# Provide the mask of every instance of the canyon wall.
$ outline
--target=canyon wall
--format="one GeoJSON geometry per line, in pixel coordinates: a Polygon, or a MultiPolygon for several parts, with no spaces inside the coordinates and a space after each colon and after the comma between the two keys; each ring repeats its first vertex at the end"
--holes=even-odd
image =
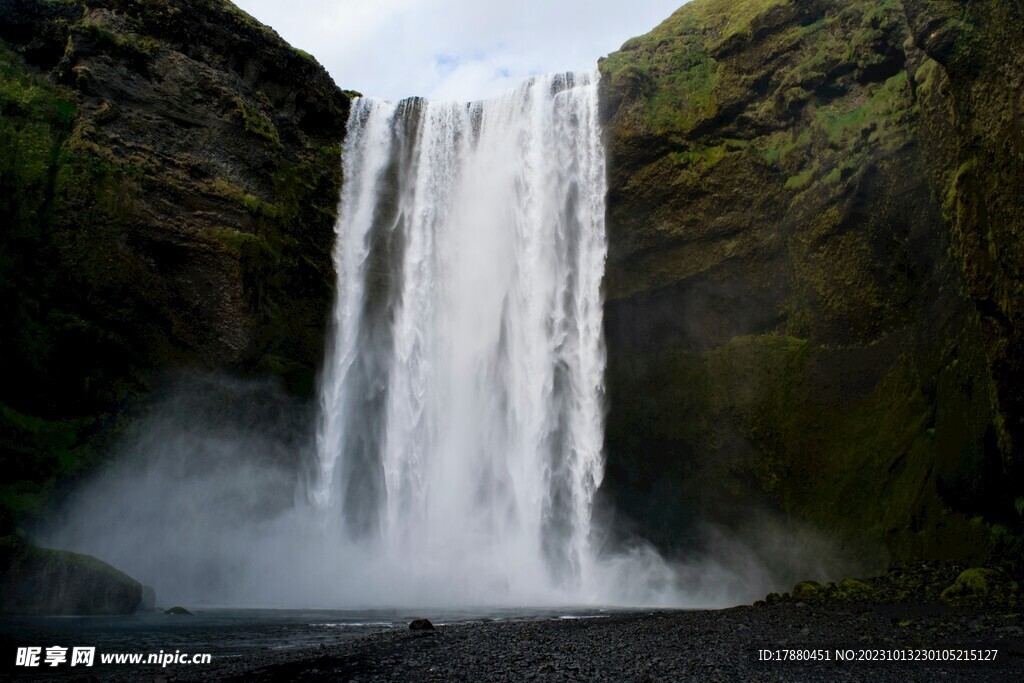
{"type": "Polygon", "coordinates": [[[606,279],[609,394],[607,500],[665,547],[699,544],[698,520],[738,527],[755,515],[822,531],[870,566],[894,559],[965,557],[1000,551],[1020,519],[1021,462],[1022,219],[1019,189],[1024,178],[1021,46],[1024,24],[1021,4],[877,0],[693,0],[649,34],[633,39],[602,62],[609,157],[609,259],[606,279]]]}
{"type": "Polygon", "coordinates": [[[5,368],[0,397],[0,429],[5,475],[0,495],[7,529],[18,516],[35,515],[50,494],[103,457],[108,444],[169,369],[219,370],[242,375],[274,375],[295,396],[310,396],[322,353],[334,282],[331,254],[341,177],[340,152],[350,100],[313,58],[288,46],[274,33],[228,3],[215,0],[121,0],[73,1],[13,0],[0,4],[0,242],[0,298],[3,321],[0,343],[5,368]]]}

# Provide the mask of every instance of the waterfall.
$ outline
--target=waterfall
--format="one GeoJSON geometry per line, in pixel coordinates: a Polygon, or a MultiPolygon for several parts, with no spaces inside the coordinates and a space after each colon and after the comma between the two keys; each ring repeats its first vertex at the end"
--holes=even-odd
{"type": "MultiPolygon", "coordinates": [[[[597,115],[597,74],[582,73],[536,78],[500,99],[475,104],[443,104],[414,99],[394,103],[359,98],[353,103],[343,161],[344,180],[336,244],[337,296],[323,372],[315,448],[307,446],[304,412],[271,384],[211,376],[190,379],[161,399],[118,446],[117,458],[71,496],[61,515],[37,533],[43,545],[94,554],[153,587],[167,604],[358,609],[695,605],[722,604],[723,567],[702,558],[670,566],[644,539],[604,533],[592,523],[593,500],[602,477],[603,409],[602,279],[605,261],[605,168],[597,115]]],[[[728,551],[731,565],[742,564],[743,553],[728,551]]],[[[739,573],[745,587],[755,572],[739,573]]]]}
{"type": "Polygon", "coordinates": [[[416,98],[393,103],[359,97],[352,106],[343,161],[344,187],[336,233],[337,296],[322,380],[316,471],[309,495],[326,519],[339,521],[337,542],[372,553],[404,587],[474,599],[586,599],[595,563],[590,541],[592,501],[602,476],[604,358],[601,289],[606,250],[604,220],[606,181],[598,115],[597,74],[577,73],[535,78],[500,99],[472,104],[435,103],[416,98]]]}

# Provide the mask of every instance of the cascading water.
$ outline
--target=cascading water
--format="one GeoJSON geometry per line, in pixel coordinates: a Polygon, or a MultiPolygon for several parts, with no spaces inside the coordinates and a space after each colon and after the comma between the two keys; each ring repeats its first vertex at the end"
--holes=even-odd
{"type": "Polygon", "coordinates": [[[464,608],[683,604],[678,586],[699,584],[705,564],[681,573],[638,538],[597,555],[591,518],[594,495],[602,476],[604,354],[600,289],[606,252],[604,229],[605,168],[597,116],[596,73],[537,78],[499,100],[467,105],[437,104],[415,99],[393,104],[361,98],[353,104],[344,159],[344,186],[337,232],[337,302],[324,369],[317,440],[309,481],[303,480],[292,454],[305,451],[304,411],[283,409],[291,403],[267,385],[213,377],[185,384],[162,401],[119,448],[122,455],[70,500],[64,515],[39,534],[47,545],[94,554],[153,587],[166,604],[339,608],[464,608]]]}
{"type": "Polygon", "coordinates": [[[316,475],[310,495],[328,519],[342,520],[342,542],[369,552],[402,589],[474,602],[592,600],[595,561],[589,540],[593,496],[602,476],[603,407],[602,281],[606,249],[604,229],[605,170],[598,118],[596,73],[538,77],[500,99],[467,105],[409,99],[396,104],[361,98],[353,103],[344,158],[344,179],[335,256],[338,284],[333,333],[323,374],[316,475]]]}

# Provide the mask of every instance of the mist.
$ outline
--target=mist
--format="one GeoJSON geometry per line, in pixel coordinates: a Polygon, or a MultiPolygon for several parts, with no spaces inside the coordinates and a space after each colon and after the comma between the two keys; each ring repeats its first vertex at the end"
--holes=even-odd
{"type": "MultiPolygon", "coordinates": [[[[702,547],[668,561],[650,544],[635,536],[602,543],[589,593],[553,590],[548,586],[510,585],[493,579],[483,566],[471,581],[457,556],[437,557],[433,564],[409,564],[395,551],[371,542],[351,543],[340,519],[327,519],[306,493],[315,449],[313,407],[289,397],[273,382],[190,375],[178,378],[114,449],[109,464],[75,491],[59,511],[31,532],[41,545],[95,555],[154,589],[160,606],[264,608],[507,607],[582,606],[707,608],[746,603],[805,578],[833,579],[841,569],[834,549],[817,534],[752,521],[743,532],[708,526],[702,530],[702,547]]],[[[524,566],[519,573],[527,580],[537,568],[524,566]]],[[[606,533],[596,525],[593,535],[606,533]]]]}

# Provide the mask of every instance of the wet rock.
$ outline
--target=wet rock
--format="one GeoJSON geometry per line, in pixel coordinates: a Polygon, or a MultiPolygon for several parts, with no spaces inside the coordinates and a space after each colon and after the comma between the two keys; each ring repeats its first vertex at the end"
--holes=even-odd
{"type": "Polygon", "coordinates": [[[860,540],[846,547],[885,548],[859,560],[881,568],[886,557],[937,557],[985,546],[989,529],[939,513],[946,508],[970,514],[1010,509],[1016,496],[979,457],[945,456],[945,405],[955,405],[963,449],[1020,467],[1008,445],[1024,442],[1024,392],[1020,391],[1024,307],[1017,266],[995,265],[992,254],[1018,265],[1022,217],[1019,194],[1005,188],[1021,186],[1021,88],[1021,14],[1005,3],[972,3],[970,12],[957,0],[916,0],[899,3],[830,0],[804,3],[750,2],[741,25],[736,2],[690,2],[663,24],[602,60],[609,181],[605,325],[608,352],[607,466],[602,488],[650,541],[668,546],[697,520],[727,525],[751,521],[735,514],[729,501],[748,499],[787,501],[777,512],[860,540]],[[873,483],[899,486],[898,482],[929,482],[880,508],[873,483]],[[920,434],[904,434],[896,414],[921,420],[920,434]],[[920,438],[921,456],[907,459],[907,443],[920,438]],[[884,523],[855,525],[850,520],[880,518],[884,523]],[[896,376],[909,378],[898,390],[891,383],[896,376]],[[958,348],[957,364],[943,349],[958,348]],[[967,389],[981,377],[983,392],[967,389]],[[850,412],[851,401],[871,412],[850,412]],[[851,491],[833,506],[837,491],[851,491]]]}
{"type": "Polygon", "coordinates": [[[180,606],[175,606],[165,610],[164,614],[171,615],[192,615],[192,613],[186,609],[180,606]]]}
{"type": "Polygon", "coordinates": [[[418,618],[410,622],[409,629],[413,631],[433,631],[436,629],[429,620],[424,618],[418,618]]]}
{"type": "MultiPolygon", "coordinates": [[[[3,259],[4,301],[27,297],[15,313],[5,313],[0,342],[5,351],[5,387],[13,388],[0,399],[0,451],[18,453],[19,467],[6,473],[30,499],[62,489],[97,463],[122,425],[111,416],[150,389],[149,374],[184,366],[281,377],[290,392],[309,395],[323,354],[324,331],[334,288],[332,252],[341,173],[340,155],[351,94],[338,89],[324,68],[226,0],[151,1],[0,1],[0,42],[4,89],[0,109],[4,129],[3,188],[0,215],[5,249],[23,254],[17,260],[3,259]],[[102,430],[64,427],[66,419],[108,425],[102,430]],[[18,412],[11,409],[16,387],[18,412]]],[[[0,506],[6,514],[13,498],[5,493],[0,506]]]]}
{"type": "Polygon", "coordinates": [[[92,556],[60,550],[45,549],[25,544],[19,544],[12,548],[5,548],[6,571],[0,577],[0,612],[20,614],[47,615],[88,615],[129,614],[135,611],[141,602],[142,588],[140,583],[108,564],[92,556]]]}
{"type": "Polygon", "coordinates": [[[943,591],[941,598],[948,601],[958,597],[985,597],[989,592],[989,583],[997,574],[993,571],[982,568],[974,568],[962,572],[958,577],[956,582],[943,591]]]}
{"type": "Polygon", "coordinates": [[[816,599],[819,598],[824,588],[821,584],[815,581],[802,581],[793,588],[792,594],[795,599],[800,600],[816,599]]]}
{"type": "Polygon", "coordinates": [[[844,601],[854,601],[865,600],[869,598],[872,592],[871,586],[861,581],[854,579],[845,579],[837,584],[835,594],[838,599],[844,601]]]}

